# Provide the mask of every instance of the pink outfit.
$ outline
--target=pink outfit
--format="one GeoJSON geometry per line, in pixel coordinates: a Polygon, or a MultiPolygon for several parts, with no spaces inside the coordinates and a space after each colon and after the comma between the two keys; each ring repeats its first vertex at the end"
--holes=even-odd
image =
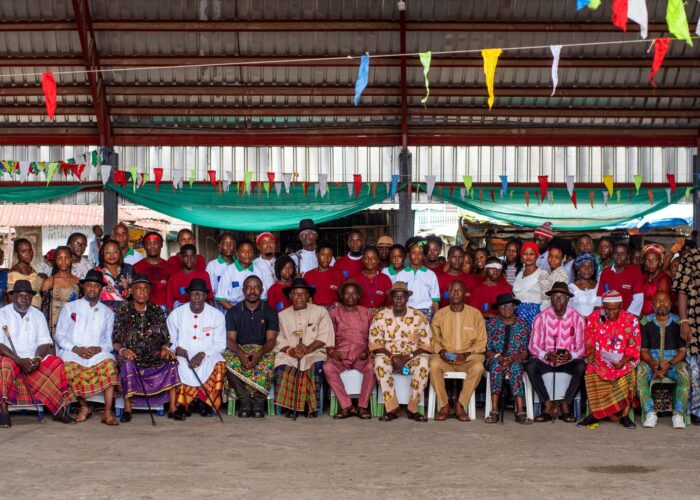
{"type": "Polygon", "coordinates": [[[535,317],[531,329],[529,348],[531,355],[552,366],[552,362],[545,360],[545,355],[558,349],[567,349],[571,355],[573,359],[582,358],[585,353],[584,333],[585,329],[585,322],[582,316],[571,307],[567,307],[563,317],[559,318],[550,306],[535,317]]]}
{"type": "Polygon", "coordinates": [[[324,365],[324,375],[329,385],[335,394],[341,407],[346,408],[351,405],[351,399],[345,390],[340,374],[344,371],[354,369],[362,373],[363,379],[358,405],[363,408],[369,408],[369,399],[376,385],[372,359],[360,360],[358,356],[368,348],[369,327],[372,319],[371,311],[359,305],[355,311],[347,311],[344,306],[340,306],[329,312],[335,332],[335,346],[334,350],[340,352],[343,358],[340,362],[334,360],[329,356],[324,365]]]}

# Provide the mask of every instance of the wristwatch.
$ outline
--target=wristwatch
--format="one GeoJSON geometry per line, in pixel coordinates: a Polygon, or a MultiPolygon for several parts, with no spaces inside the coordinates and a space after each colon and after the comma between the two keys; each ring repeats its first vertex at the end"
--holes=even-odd
{"type": "Polygon", "coordinates": [[[409,352],[409,359],[413,359],[415,357],[412,351],[410,354],[409,352]]]}

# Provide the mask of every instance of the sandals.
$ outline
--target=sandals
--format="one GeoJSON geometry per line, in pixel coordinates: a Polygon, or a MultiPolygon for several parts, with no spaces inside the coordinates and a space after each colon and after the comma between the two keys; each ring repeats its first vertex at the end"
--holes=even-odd
{"type": "Polygon", "coordinates": [[[84,422],[92,416],[92,410],[88,407],[90,406],[85,406],[80,408],[74,420],[78,423],[84,422]]]}
{"type": "Polygon", "coordinates": [[[541,413],[541,414],[536,417],[535,417],[534,421],[538,423],[545,422],[549,422],[553,420],[554,419],[553,415],[552,415],[548,413],[541,413]]]}
{"type": "Polygon", "coordinates": [[[372,417],[371,413],[369,412],[367,408],[359,408],[359,410],[357,414],[360,419],[367,420],[371,419],[372,417]]]}
{"type": "Polygon", "coordinates": [[[413,420],[417,422],[427,422],[427,417],[416,412],[417,413],[408,412],[407,410],[407,417],[409,420],[413,420]]]}
{"type": "Polygon", "coordinates": [[[119,425],[119,420],[114,416],[110,414],[105,413],[102,418],[101,421],[103,424],[111,426],[115,426],[119,425]]]}
{"type": "Polygon", "coordinates": [[[485,420],[485,423],[490,424],[494,424],[499,422],[500,420],[500,413],[497,411],[491,411],[485,420]]]}
{"type": "Polygon", "coordinates": [[[387,422],[395,420],[399,418],[397,414],[393,412],[389,412],[387,413],[378,419],[381,421],[387,422]]]}
{"type": "Polygon", "coordinates": [[[568,412],[559,416],[559,419],[567,423],[572,423],[576,421],[576,419],[572,412],[568,412]]]}
{"type": "Polygon", "coordinates": [[[347,408],[342,409],[337,413],[333,416],[333,419],[345,419],[350,417],[353,415],[352,406],[347,408]]]}
{"type": "Polygon", "coordinates": [[[515,415],[515,419],[516,423],[522,424],[525,425],[529,425],[533,423],[531,419],[527,417],[527,413],[525,412],[517,412],[515,415]]]}

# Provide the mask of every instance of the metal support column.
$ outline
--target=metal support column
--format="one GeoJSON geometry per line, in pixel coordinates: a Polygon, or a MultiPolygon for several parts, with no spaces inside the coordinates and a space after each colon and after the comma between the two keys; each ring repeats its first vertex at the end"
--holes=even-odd
{"type": "Polygon", "coordinates": [[[693,202],[694,206],[693,213],[693,229],[700,234],[700,151],[693,156],[693,185],[694,189],[693,196],[693,202]]]}
{"type": "Polygon", "coordinates": [[[111,234],[118,221],[118,202],[117,193],[109,187],[113,180],[113,171],[118,168],[118,154],[112,150],[108,150],[105,155],[103,152],[103,164],[112,166],[112,174],[111,172],[109,182],[105,187],[103,194],[103,229],[106,236],[111,234]]]}
{"type": "MultiPolygon", "coordinates": [[[[414,215],[411,200],[411,194],[407,190],[403,190],[398,193],[399,203],[399,211],[397,219],[397,227],[395,233],[396,242],[402,244],[413,235],[414,225],[414,215]]],[[[403,149],[399,155],[399,163],[400,181],[403,187],[411,180],[412,172],[412,155],[408,149],[403,149]]]]}

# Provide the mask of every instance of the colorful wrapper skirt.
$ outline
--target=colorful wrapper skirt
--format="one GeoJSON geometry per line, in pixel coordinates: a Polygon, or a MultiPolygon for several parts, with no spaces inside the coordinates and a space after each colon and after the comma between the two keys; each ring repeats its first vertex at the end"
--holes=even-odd
{"type": "Polygon", "coordinates": [[[597,419],[609,418],[614,421],[618,420],[625,408],[634,406],[635,372],[632,368],[628,374],[613,380],[606,380],[602,378],[595,372],[587,372],[585,375],[585,381],[591,414],[597,419]]]}
{"type": "Polygon", "coordinates": [[[194,387],[183,384],[179,386],[177,404],[187,408],[196,398],[211,407],[213,401],[214,408],[218,410],[221,406],[222,402],[222,391],[224,386],[226,370],[226,364],[222,361],[215,364],[215,368],[206,381],[203,381],[204,385],[200,387],[194,387]]]}
{"type": "Polygon", "coordinates": [[[91,367],[85,367],[74,362],[65,362],[65,370],[71,396],[73,400],[78,397],[84,398],[102,393],[109,388],[113,386],[119,387],[116,362],[112,359],[106,359],[96,365],[91,367]]]}
{"type": "Polygon", "coordinates": [[[534,321],[535,317],[540,313],[541,304],[531,303],[520,303],[516,308],[515,312],[518,317],[524,320],[531,326],[534,321]]]}
{"type": "Polygon", "coordinates": [[[19,367],[14,361],[7,357],[0,357],[0,397],[12,405],[32,405],[32,394],[37,404],[45,405],[54,414],[58,413],[69,401],[69,390],[63,360],[56,356],[47,356],[42,361],[38,369],[25,375],[29,386],[30,394],[22,378],[19,367]]]}
{"type": "MultiPolygon", "coordinates": [[[[274,357],[273,353],[264,354],[253,368],[247,369],[243,367],[238,356],[234,353],[230,351],[225,351],[223,355],[226,362],[228,371],[245,383],[247,387],[253,391],[257,391],[263,394],[268,395],[274,379],[274,357]]],[[[262,345],[252,344],[240,345],[241,350],[246,354],[258,352],[262,349],[262,345]]],[[[236,395],[233,387],[229,387],[228,395],[235,398],[243,395],[236,395]]]]}
{"type": "Polygon", "coordinates": [[[170,389],[178,387],[180,383],[177,363],[164,362],[160,367],[140,367],[132,360],[126,360],[121,363],[119,377],[124,398],[131,398],[133,406],[143,407],[149,404],[153,406],[162,405],[168,402],[170,389]],[[148,395],[148,403],[144,397],[148,395]]]}
{"type": "Polygon", "coordinates": [[[318,410],[319,393],[321,381],[320,370],[316,370],[315,367],[304,371],[298,371],[293,367],[286,365],[276,368],[276,385],[275,404],[284,408],[291,410],[304,411],[305,405],[308,405],[309,411],[313,412],[318,410]],[[299,384],[295,402],[295,388],[297,383],[299,384]]]}

